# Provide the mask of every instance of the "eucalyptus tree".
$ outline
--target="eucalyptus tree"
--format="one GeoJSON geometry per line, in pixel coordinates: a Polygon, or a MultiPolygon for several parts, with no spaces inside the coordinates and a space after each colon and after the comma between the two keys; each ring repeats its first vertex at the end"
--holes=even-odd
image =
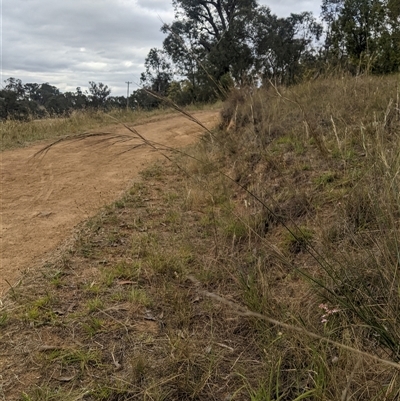
{"type": "Polygon", "coordinates": [[[315,56],[315,45],[322,33],[322,27],[313,16],[312,13],[306,12],[299,14],[292,14],[286,18],[279,18],[273,14],[266,8],[260,8],[253,25],[255,50],[257,56],[255,64],[255,70],[260,74],[263,79],[274,79],[280,83],[289,84],[295,83],[301,76],[303,70],[315,56]]]}
{"type": "Polygon", "coordinates": [[[191,73],[191,81],[194,81],[195,73],[203,69],[217,82],[226,74],[230,74],[238,81],[253,65],[254,55],[251,44],[250,28],[258,7],[257,0],[174,0],[175,20],[171,25],[164,25],[162,29],[168,35],[164,42],[164,48],[179,65],[182,70],[191,73]],[[191,56],[194,61],[188,62],[183,59],[191,56]]]}
{"type": "Polygon", "coordinates": [[[242,83],[260,74],[263,78],[276,78],[283,83],[292,83],[296,81],[305,65],[314,55],[314,47],[322,32],[322,28],[310,13],[293,14],[287,18],[279,18],[266,7],[260,6],[256,0],[174,0],[175,20],[172,24],[163,26],[162,31],[167,34],[163,46],[180,72],[188,78],[194,88],[216,82],[218,87],[229,85],[230,82],[242,83]]]}
{"type": "Polygon", "coordinates": [[[13,77],[11,77],[3,81],[7,84],[4,86],[4,90],[7,91],[13,92],[16,94],[16,98],[19,99],[23,99],[25,96],[25,89],[23,84],[21,80],[13,77]]]}
{"type": "Polygon", "coordinates": [[[111,89],[106,85],[101,82],[97,83],[93,81],[89,81],[90,105],[93,107],[104,107],[106,103],[106,101],[108,97],[111,93],[111,89]]]}
{"type": "Polygon", "coordinates": [[[166,96],[168,93],[169,86],[172,80],[173,74],[172,68],[167,56],[167,54],[164,50],[153,48],[149,51],[144,63],[146,70],[145,72],[141,74],[140,82],[145,87],[157,93],[162,96],[166,96]]]}
{"type": "Polygon", "coordinates": [[[383,73],[398,71],[400,66],[400,0],[323,0],[321,16],[328,26],[325,47],[328,60],[337,59],[343,59],[355,67],[374,72],[383,73]]]}
{"type": "Polygon", "coordinates": [[[198,44],[199,35],[198,31],[191,29],[192,25],[190,21],[175,20],[171,25],[164,24],[161,29],[167,36],[163,43],[163,48],[170,58],[173,63],[177,73],[180,76],[185,77],[190,84],[193,99],[195,99],[198,86],[200,85],[200,78],[199,69],[201,69],[199,62],[204,59],[205,52],[201,45],[198,44]]]}

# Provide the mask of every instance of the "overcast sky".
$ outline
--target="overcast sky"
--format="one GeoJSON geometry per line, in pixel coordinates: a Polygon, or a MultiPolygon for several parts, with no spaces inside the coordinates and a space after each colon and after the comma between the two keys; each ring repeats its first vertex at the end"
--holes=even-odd
{"type": "MultiPolygon", "coordinates": [[[[39,83],[48,82],[64,92],[68,90],[74,91],[79,86],[86,90],[89,81],[103,82],[112,89],[112,95],[126,95],[126,81],[134,82],[133,89],[137,88],[145,57],[152,46],[161,48],[164,35],[159,31],[163,22],[171,22],[173,18],[172,0],[1,0],[1,82],[10,77],[20,78],[24,83],[33,82],[39,83]]],[[[322,0],[262,0],[258,3],[269,6],[272,12],[280,16],[287,16],[294,12],[311,11],[318,17],[322,0]]]]}

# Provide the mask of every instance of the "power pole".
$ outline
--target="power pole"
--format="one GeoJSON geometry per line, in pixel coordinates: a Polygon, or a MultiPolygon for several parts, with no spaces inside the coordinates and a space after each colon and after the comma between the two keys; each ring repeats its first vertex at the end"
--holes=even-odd
{"type": "Polygon", "coordinates": [[[128,84],[127,85],[127,104],[126,108],[127,106],[127,112],[129,108],[129,85],[133,83],[128,81],[124,83],[128,84]]]}

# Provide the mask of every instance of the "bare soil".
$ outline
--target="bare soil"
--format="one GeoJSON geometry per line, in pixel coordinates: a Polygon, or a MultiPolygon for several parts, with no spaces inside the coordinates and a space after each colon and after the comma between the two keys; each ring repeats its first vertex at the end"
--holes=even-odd
{"type": "MultiPolygon", "coordinates": [[[[142,144],[142,141],[121,125],[114,125],[95,131],[116,134],[130,135],[132,140],[120,142],[110,139],[104,142],[102,137],[90,137],[86,139],[62,142],[51,148],[45,155],[39,156],[35,154],[51,142],[42,142],[28,148],[12,150],[1,153],[1,189],[0,200],[1,204],[0,235],[0,299],[10,287],[15,285],[26,271],[33,268],[44,261],[48,252],[55,250],[58,245],[71,236],[76,225],[92,216],[105,205],[117,199],[130,186],[141,171],[160,154],[147,146],[134,147],[142,144]]],[[[203,130],[200,126],[188,120],[182,115],[174,115],[164,117],[161,121],[149,122],[135,127],[139,133],[147,139],[176,148],[188,145],[196,140],[203,130]]],[[[218,111],[203,111],[192,114],[208,127],[214,126],[218,119],[218,111]]]]}

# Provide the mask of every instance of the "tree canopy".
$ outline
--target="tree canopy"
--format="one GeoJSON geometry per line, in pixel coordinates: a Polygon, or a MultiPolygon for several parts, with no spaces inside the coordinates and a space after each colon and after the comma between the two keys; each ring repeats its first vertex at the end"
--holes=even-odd
{"type": "Polygon", "coordinates": [[[321,16],[328,25],[325,47],[326,55],[330,62],[334,61],[339,62],[344,61],[359,71],[366,70],[377,73],[389,73],[399,71],[400,67],[400,0],[323,0],[321,16]]]}
{"type": "Polygon", "coordinates": [[[164,51],[168,54],[179,74],[183,75],[189,83],[195,99],[201,87],[214,84],[214,91],[229,82],[240,84],[256,78],[273,78],[286,83],[295,83],[301,70],[300,64],[315,54],[315,50],[312,44],[321,36],[322,26],[318,24],[311,13],[292,14],[289,18],[279,18],[271,13],[270,9],[259,5],[256,0],[174,0],[175,20],[170,24],[164,24],[162,30],[166,35],[163,46],[164,51]]]}

